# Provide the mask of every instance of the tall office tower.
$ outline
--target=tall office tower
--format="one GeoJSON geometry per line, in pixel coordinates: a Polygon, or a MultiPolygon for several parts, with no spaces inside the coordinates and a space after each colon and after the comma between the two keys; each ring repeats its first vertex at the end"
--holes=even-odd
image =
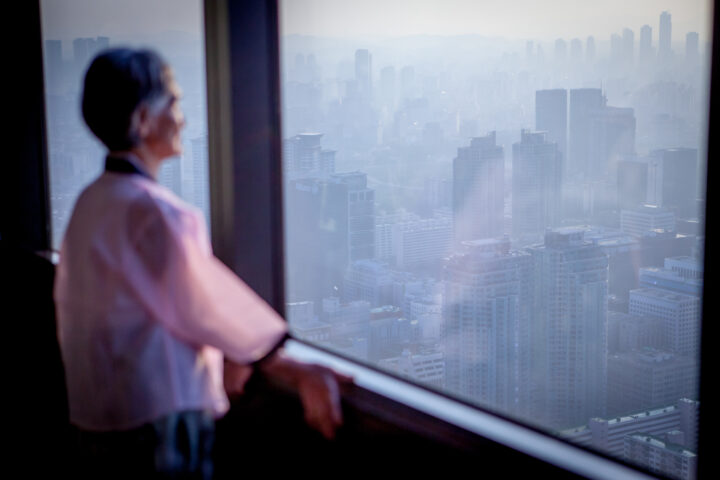
{"type": "Polygon", "coordinates": [[[576,38],[571,40],[570,47],[570,58],[574,66],[579,65],[582,61],[582,43],[580,39],[576,38]]]}
{"type": "Polygon", "coordinates": [[[622,42],[622,51],[623,63],[627,68],[631,68],[634,64],[635,59],[634,44],[634,32],[627,28],[623,29],[622,42]]]}
{"type": "Polygon", "coordinates": [[[666,436],[655,436],[637,432],[639,433],[631,433],[624,438],[624,450],[623,457],[628,461],[644,467],[652,472],[660,473],[670,478],[675,478],[679,480],[692,480],[696,479],[697,461],[697,454],[672,441],[668,440],[666,436]]]}
{"type": "Polygon", "coordinates": [[[596,50],[595,40],[593,36],[589,36],[586,41],[586,59],[588,62],[592,62],[595,60],[596,50]]]}
{"type": "Polygon", "coordinates": [[[672,27],[671,26],[671,13],[665,11],[660,14],[659,36],[658,58],[663,61],[667,61],[672,57],[671,34],[672,27]]]}
{"type": "Polygon", "coordinates": [[[355,78],[360,96],[366,101],[372,100],[372,56],[367,49],[358,49],[355,53],[355,78]]]}
{"type": "Polygon", "coordinates": [[[395,68],[391,66],[381,69],[380,80],[380,101],[383,106],[387,107],[390,113],[394,112],[395,104],[395,91],[396,79],[395,68]]]}
{"type": "Polygon", "coordinates": [[[623,232],[639,237],[647,232],[660,229],[666,231],[675,231],[675,216],[672,211],[650,204],[644,204],[633,209],[627,210],[621,210],[621,214],[620,225],[623,232]]]}
{"type": "Polygon", "coordinates": [[[591,181],[597,181],[609,178],[613,179],[617,176],[618,164],[621,160],[634,156],[635,150],[636,119],[632,108],[622,108],[606,106],[589,113],[589,144],[585,179],[591,181]]]}
{"type": "Polygon", "coordinates": [[[208,136],[204,135],[191,140],[192,150],[192,163],[191,167],[192,177],[191,179],[192,185],[190,194],[191,202],[203,212],[209,221],[210,215],[210,209],[208,169],[208,136]]]}
{"type": "Polygon", "coordinates": [[[457,246],[461,241],[497,237],[503,234],[504,195],[504,155],[503,148],[497,145],[495,131],[485,136],[472,138],[470,146],[458,148],[458,153],[453,163],[453,202],[454,240],[457,246]]]}
{"type": "Polygon", "coordinates": [[[642,65],[646,65],[650,64],[653,57],[652,36],[652,28],[648,25],[642,25],[640,32],[640,36],[638,56],[638,63],[642,65]]]}
{"type": "Polygon", "coordinates": [[[630,292],[629,313],[635,315],[653,315],[664,319],[665,342],[669,351],[680,355],[697,356],[699,352],[701,304],[699,296],[684,294],[652,287],[654,288],[639,288],[630,292]]]}
{"type": "Polygon", "coordinates": [[[510,250],[510,241],[506,238],[465,242],[466,251],[452,256],[444,267],[443,321],[442,332],[446,363],[446,388],[472,401],[506,412],[525,416],[531,414],[530,340],[532,280],[532,258],[525,252],[510,250]]]}
{"type": "Polygon", "coordinates": [[[525,130],[521,131],[521,141],[513,145],[512,200],[512,231],[515,238],[525,235],[541,235],[547,227],[553,227],[559,225],[562,193],[562,168],[561,155],[556,144],[546,141],[545,132],[531,132],[525,130]]]}
{"type": "Polygon", "coordinates": [[[331,175],[329,183],[330,187],[330,200],[340,202],[346,206],[347,230],[345,234],[347,243],[348,261],[352,262],[357,260],[374,258],[375,218],[375,190],[367,187],[367,174],[360,172],[351,172],[347,173],[339,173],[331,175]]]}
{"type": "Polygon", "coordinates": [[[556,144],[561,155],[564,168],[566,167],[567,155],[567,90],[563,89],[552,89],[550,90],[542,90],[536,91],[535,100],[535,127],[537,131],[546,131],[546,141],[556,144]]]}
{"type": "Polygon", "coordinates": [[[534,396],[540,400],[537,418],[544,424],[559,429],[586,424],[589,418],[604,415],[606,393],[608,260],[601,248],[585,240],[583,229],[563,228],[546,232],[544,244],[528,248],[534,262],[534,301],[531,337],[533,342],[532,350],[533,377],[538,384],[534,396]]]}
{"type": "Polygon", "coordinates": [[[679,217],[696,218],[699,214],[698,197],[698,149],[684,148],[674,148],[652,151],[649,156],[648,185],[648,201],[677,212],[679,217]]]}
{"type": "Polygon", "coordinates": [[[646,160],[640,159],[627,159],[618,161],[617,169],[618,207],[622,210],[627,210],[636,208],[645,203],[647,198],[648,164],[646,160]]]}
{"type": "Polygon", "coordinates": [[[570,102],[569,109],[569,129],[567,165],[566,171],[568,176],[585,178],[588,164],[591,154],[591,142],[592,114],[606,106],[606,99],[601,90],[592,88],[584,88],[582,89],[571,89],[569,97],[570,102]]]}
{"type": "Polygon", "coordinates": [[[699,57],[699,34],[696,32],[689,32],[686,36],[686,61],[691,65],[697,64],[699,57]]]}
{"type": "Polygon", "coordinates": [[[623,415],[674,403],[682,397],[697,397],[697,363],[694,358],[646,348],[642,350],[627,353],[612,355],[608,358],[608,416],[623,415]]]}
{"type": "Polygon", "coordinates": [[[342,295],[343,278],[347,266],[352,262],[363,259],[372,259],[374,255],[374,190],[367,187],[366,174],[359,172],[333,174],[328,180],[310,178],[291,180],[287,189],[286,213],[288,236],[296,240],[288,244],[288,299],[293,302],[309,300],[319,304],[324,297],[342,295]]]}
{"type": "Polygon", "coordinates": [[[334,171],[334,162],[335,152],[331,150],[323,150],[321,144],[322,133],[303,133],[292,137],[283,141],[283,172],[286,180],[290,180],[300,178],[328,178],[334,171]]]}
{"type": "Polygon", "coordinates": [[[73,63],[75,71],[77,75],[82,75],[82,74],[88,66],[90,55],[88,45],[94,39],[86,38],[75,38],[73,41],[73,63]]]}

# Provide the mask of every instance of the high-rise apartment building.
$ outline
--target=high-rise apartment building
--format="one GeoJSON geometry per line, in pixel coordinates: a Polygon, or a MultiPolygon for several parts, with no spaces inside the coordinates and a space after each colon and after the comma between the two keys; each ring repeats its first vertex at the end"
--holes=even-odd
{"type": "Polygon", "coordinates": [[[652,28],[648,25],[642,25],[640,32],[640,37],[638,55],[638,63],[642,65],[647,65],[651,63],[653,57],[652,34],[652,28]]]}
{"type": "Polygon", "coordinates": [[[660,16],[659,25],[659,39],[658,56],[661,61],[668,61],[672,56],[671,36],[672,34],[671,15],[668,11],[663,11],[660,16]]]}
{"type": "Polygon", "coordinates": [[[357,83],[358,92],[361,98],[369,102],[372,98],[372,56],[368,49],[358,49],[355,53],[355,79],[357,83]]]}
{"type": "Polygon", "coordinates": [[[557,144],[558,149],[562,156],[563,165],[567,163],[567,138],[568,118],[567,114],[568,98],[567,90],[563,89],[553,89],[549,90],[542,90],[536,91],[535,100],[535,127],[537,131],[542,131],[546,132],[546,141],[557,144]]]}
{"type": "Polygon", "coordinates": [[[322,178],[327,179],[330,174],[334,173],[335,163],[335,151],[322,149],[321,142],[323,134],[317,133],[303,133],[292,137],[283,141],[283,163],[284,177],[286,181],[299,178],[322,178]]]}
{"type": "Polygon", "coordinates": [[[592,120],[593,114],[605,107],[607,101],[601,90],[593,88],[571,89],[569,93],[570,106],[569,104],[568,154],[566,171],[568,176],[585,178],[591,154],[591,142],[592,120]]]}
{"type": "Polygon", "coordinates": [[[446,364],[445,388],[470,400],[507,412],[525,415],[531,414],[530,339],[532,277],[532,258],[525,252],[510,250],[510,241],[506,239],[487,239],[464,243],[466,251],[450,258],[444,269],[443,321],[442,332],[446,364]]]}
{"type": "Polygon", "coordinates": [[[648,163],[648,201],[674,211],[680,218],[695,218],[699,215],[698,192],[698,150],[691,148],[673,148],[652,151],[649,156],[648,163]]]}
{"type": "Polygon", "coordinates": [[[558,225],[560,220],[562,177],[562,168],[561,155],[556,144],[546,141],[546,134],[542,132],[531,132],[523,130],[521,134],[521,141],[513,145],[512,202],[512,230],[514,238],[529,234],[541,235],[547,227],[553,227],[558,225]]]}
{"type": "Polygon", "coordinates": [[[540,421],[557,429],[586,424],[589,418],[603,415],[605,410],[606,383],[608,259],[601,248],[585,239],[583,229],[564,228],[546,232],[544,244],[528,248],[533,258],[534,291],[533,326],[531,334],[533,345],[533,377],[538,384],[534,395],[541,401],[537,414],[540,421]]]}
{"type": "Polygon", "coordinates": [[[453,163],[453,203],[454,240],[457,246],[463,241],[497,237],[503,235],[504,191],[504,154],[502,146],[497,145],[495,131],[485,136],[473,138],[469,147],[460,147],[453,163]]]}

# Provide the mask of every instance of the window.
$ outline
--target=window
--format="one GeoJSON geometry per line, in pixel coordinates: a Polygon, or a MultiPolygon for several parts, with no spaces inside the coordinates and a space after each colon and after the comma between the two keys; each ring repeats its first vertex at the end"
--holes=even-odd
{"type": "Polygon", "coordinates": [[[162,0],[122,2],[79,0],[41,1],[42,30],[44,45],[45,94],[46,103],[52,237],[52,247],[58,250],[77,195],[103,170],[105,148],[92,134],[81,119],[80,106],[83,77],[92,58],[103,49],[120,46],[149,47],[159,51],[172,67],[183,92],[181,103],[187,122],[184,134],[184,152],[181,157],[165,162],[157,179],[185,200],[202,209],[209,219],[208,171],[204,39],[202,19],[202,4],[199,0],[167,1],[162,0]]]}
{"type": "Polygon", "coordinates": [[[710,43],[709,2],[614,2],[578,7],[572,2],[360,2],[280,1],[287,317],[295,336],[337,353],[574,442],[639,465],[660,457],[692,465],[684,470],[661,469],[669,477],[688,478],[697,458],[697,414],[710,43]],[[636,449],[640,433],[652,449],[636,449]]]}

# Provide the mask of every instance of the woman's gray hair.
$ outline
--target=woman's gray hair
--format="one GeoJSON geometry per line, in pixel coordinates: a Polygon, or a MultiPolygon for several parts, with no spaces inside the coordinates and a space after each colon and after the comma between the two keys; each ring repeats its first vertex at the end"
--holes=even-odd
{"type": "Polygon", "coordinates": [[[145,49],[114,48],[103,51],[93,59],[85,76],[82,100],[82,114],[88,127],[110,151],[124,151],[135,147],[140,140],[137,130],[136,112],[141,105],[151,105],[169,92],[170,70],[168,65],[157,52],[145,49]]]}

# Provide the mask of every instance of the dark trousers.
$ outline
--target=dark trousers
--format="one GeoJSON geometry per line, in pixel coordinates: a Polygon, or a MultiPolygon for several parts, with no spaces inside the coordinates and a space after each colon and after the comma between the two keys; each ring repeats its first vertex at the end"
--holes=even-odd
{"type": "Polygon", "coordinates": [[[76,436],[76,458],[73,464],[78,473],[76,478],[111,479],[132,479],[147,478],[208,480],[212,478],[212,450],[214,438],[214,420],[211,412],[199,411],[183,411],[166,416],[137,428],[124,431],[96,432],[78,430],[76,436]]]}

